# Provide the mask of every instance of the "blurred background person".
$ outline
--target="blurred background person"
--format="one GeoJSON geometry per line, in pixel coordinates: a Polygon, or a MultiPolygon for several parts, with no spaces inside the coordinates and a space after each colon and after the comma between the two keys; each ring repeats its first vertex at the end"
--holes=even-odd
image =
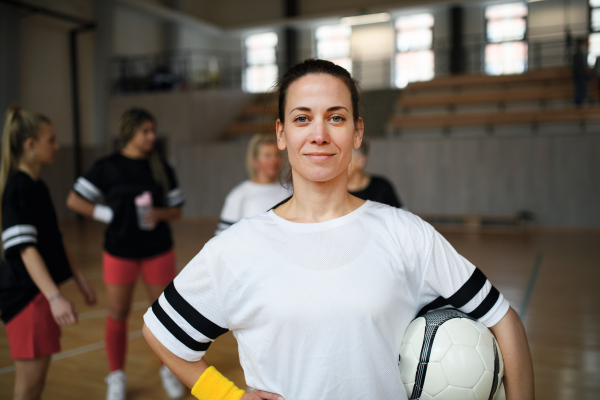
{"type": "Polygon", "coordinates": [[[586,45],[586,40],[580,37],[577,41],[577,49],[573,57],[572,72],[575,92],[574,93],[574,102],[577,107],[581,107],[585,102],[587,98],[588,72],[586,45]]]}
{"type": "Polygon", "coordinates": [[[249,179],[239,184],[230,191],[226,198],[215,233],[217,235],[241,219],[250,217],[268,210],[291,195],[291,191],[282,186],[278,179],[281,166],[281,152],[277,147],[275,134],[254,134],[248,145],[246,159],[246,167],[249,179]]]}
{"type": "Polygon", "coordinates": [[[381,176],[374,176],[369,174],[364,171],[368,158],[369,143],[364,139],[360,148],[353,150],[352,161],[349,168],[349,175],[347,187],[351,194],[364,200],[371,200],[399,208],[403,208],[403,204],[397,195],[391,183],[385,178],[381,176]]]}
{"type": "MultiPolygon", "coordinates": [[[[153,116],[143,109],[133,108],[123,114],[120,121],[120,150],[97,161],[85,175],[78,178],[67,200],[68,207],[79,214],[108,224],[105,234],[103,258],[103,279],[106,286],[108,301],[108,314],[105,327],[105,341],[110,373],[107,377],[107,400],[125,400],[126,387],[125,362],[127,338],[127,319],[130,312],[134,287],[139,273],[141,272],[151,302],[155,301],[176,274],[176,265],[171,232],[168,222],[180,218],[183,200],[173,169],[163,161],[155,148],[156,134],[156,122],[153,116]],[[136,198],[146,192],[150,193],[145,214],[138,213],[136,198]],[[108,205],[98,204],[103,197],[108,205]]],[[[179,398],[185,394],[183,386],[163,364],[159,371],[163,386],[171,398],[179,398]]]]}

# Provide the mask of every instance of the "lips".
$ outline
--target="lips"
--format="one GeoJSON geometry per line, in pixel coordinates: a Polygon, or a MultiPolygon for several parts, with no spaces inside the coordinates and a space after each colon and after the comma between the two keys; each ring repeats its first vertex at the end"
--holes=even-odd
{"type": "Polygon", "coordinates": [[[334,154],[328,153],[308,153],[304,155],[314,161],[322,161],[327,160],[332,157],[333,157],[334,154]]]}

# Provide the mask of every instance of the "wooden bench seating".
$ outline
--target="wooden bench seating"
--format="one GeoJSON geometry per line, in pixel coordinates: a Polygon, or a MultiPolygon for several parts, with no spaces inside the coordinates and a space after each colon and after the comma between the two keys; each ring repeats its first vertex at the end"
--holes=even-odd
{"type": "Polygon", "coordinates": [[[520,124],[536,124],[556,122],[568,122],[583,123],[600,121],[600,107],[599,106],[580,109],[573,108],[557,109],[551,109],[535,111],[500,112],[488,113],[456,114],[428,115],[424,116],[396,115],[391,118],[390,124],[391,128],[396,130],[416,128],[451,127],[466,126],[486,126],[520,124]]]}
{"type": "Polygon", "coordinates": [[[459,89],[462,87],[469,87],[491,85],[505,85],[525,83],[532,83],[555,82],[558,80],[571,80],[571,72],[569,68],[561,67],[555,68],[547,68],[536,70],[532,70],[523,74],[508,75],[490,76],[482,74],[474,74],[440,77],[429,81],[409,83],[403,92],[422,91],[437,89],[449,89],[447,88],[459,89]]]}
{"type": "Polygon", "coordinates": [[[558,100],[563,99],[567,100],[573,98],[573,88],[572,84],[562,84],[536,88],[477,92],[465,92],[453,94],[433,95],[421,95],[417,96],[405,95],[401,95],[398,102],[398,106],[402,108],[418,108],[440,106],[451,106],[481,104],[487,104],[517,102],[558,100]]]}

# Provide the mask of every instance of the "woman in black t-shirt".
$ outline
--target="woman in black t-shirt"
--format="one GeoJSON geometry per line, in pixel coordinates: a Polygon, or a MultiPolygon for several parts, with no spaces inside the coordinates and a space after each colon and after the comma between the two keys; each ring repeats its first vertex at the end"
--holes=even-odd
{"type": "Polygon", "coordinates": [[[363,171],[367,161],[368,151],[368,143],[363,140],[362,146],[358,149],[353,149],[353,157],[349,169],[349,174],[347,187],[350,194],[362,199],[374,201],[392,206],[393,207],[404,208],[392,185],[386,178],[367,174],[363,171]]]}
{"type": "Polygon", "coordinates": [[[2,263],[0,267],[0,303],[1,317],[5,325],[11,356],[15,363],[15,398],[39,398],[43,390],[51,355],[60,351],[60,326],[71,325],[77,322],[77,311],[73,304],[61,295],[59,286],[70,278],[74,278],[88,305],[96,304],[96,295],[79,269],[70,263],[65,249],[48,189],[39,177],[42,166],[53,164],[58,147],[53,126],[47,116],[15,106],[8,108],[2,140],[2,157],[0,171],[0,186],[2,229],[2,263]]]}
{"type": "MultiPolygon", "coordinates": [[[[131,306],[134,285],[141,271],[151,302],[155,301],[176,274],[175,261],[172,238],[168,222],[180,217],[183,200],[174,172],[159,156],[154,147],[156,138],[154,117],[145,110],[133,108],[125,112],[120,120],[120,150],[97,161],[85,175],[77,179],[67,200],[68,207],[83,215],[108,224],[105,234],[103,261],[103,279],[106,286],[109,308],[105,331],[106,350],[109,363],[110,373],[106,379],[108,390],[107,399],[124,399],[126,384],[124,370],[127,336],[126,325],[131,306]],[[105,205],[98,203],[103,198],[105,205]]],[[[168,395],[176,399],[184,394],[182,385],[166,367],[162,366],[159,372],[168,395]]]]}

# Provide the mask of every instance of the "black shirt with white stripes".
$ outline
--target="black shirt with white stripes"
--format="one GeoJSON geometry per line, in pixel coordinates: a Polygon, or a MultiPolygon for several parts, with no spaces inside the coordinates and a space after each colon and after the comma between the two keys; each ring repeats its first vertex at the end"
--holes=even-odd
{"type": "Polygon", "coordinates": [[[124,156],[119,153],[115,153],[96,162],[87,173],[76,181],[73,188],[78,195],[97,204],[103,197],[105,202],[114,212],[113,219],[106,230],[104,247],[109,254],[119,257],[137,259],[151,257],[166,252],[172,248],[172,240],[169,225],[163,221],[159,222],[154,230],[150,231],[139,230],[136,209],[134,201],[135,197],[146,191],[151,192],[154,207],[169,207],[182,206],[184,201],[177,183],[174,171],[164,162],[164,166],[168,181],[168,190],[166,197],[162,186],[153,179],[150,163],[147,159],[132,159],[124,156]]]}
{"type": "Polygon", "coordinates": [[[4,258],[0,267],[0,307],[2,320],[6,323],[17,314],[40,292],[27,272],[19,251],[29,246],[36,246],[52,278],[56,284],[61,284],[71,277],[71,270],[62,240],[62,236],[58,226],[56,215],[47,186],[40,180],[34,180],[28,175],[20,170],[11,174],[7,181],[2,198],[2,240],[4,252],[4,258]]]}

